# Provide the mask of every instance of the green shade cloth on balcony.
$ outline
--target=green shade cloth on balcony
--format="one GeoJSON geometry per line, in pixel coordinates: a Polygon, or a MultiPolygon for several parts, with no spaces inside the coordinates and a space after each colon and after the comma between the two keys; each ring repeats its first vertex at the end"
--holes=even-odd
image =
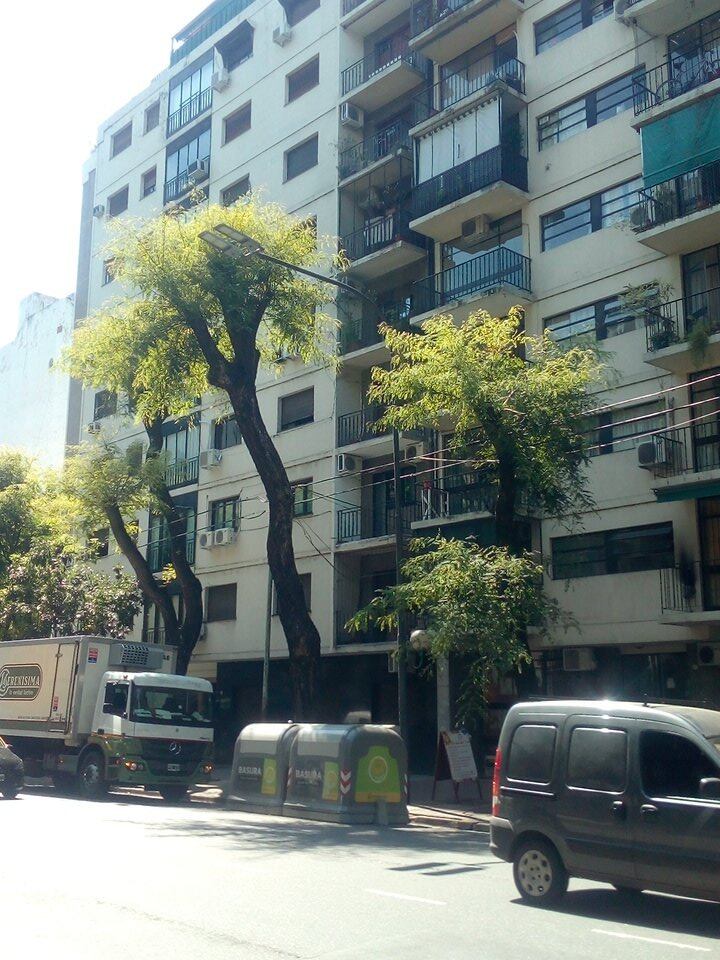
{"type": "Polygon", "coordinates": [[[641,132],[644,182],[646,188],[663,182],[720,159],[720,96],[716,95],[643,127],[641,132]]]}
{"type": "Polygon", "coordinates": [[[691,485],[684,487],[659,489],[655,491],[658,502],[672,502],[683,501],[720,496],[720,479],[703,483],[691,485]]]}

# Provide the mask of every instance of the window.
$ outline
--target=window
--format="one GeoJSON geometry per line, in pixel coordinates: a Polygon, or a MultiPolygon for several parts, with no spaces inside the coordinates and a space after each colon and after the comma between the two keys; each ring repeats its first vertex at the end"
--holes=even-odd
{"type": "Polygon", "coordinates": [[[129,689],[129,682],[122,682],[112,681],[105,684],[103,708],[103,713],[107,715],[112,715],[121,717],[126,713],[129,689]]]}
{"type": "Polygon", "coordinates": [[[538,141],[540,150],[553,143],[559,143],[578,133],[614,116],[633,106],[633,80],[643,72],[644,66],[594,91],[543,116],[538,119],[538,141]]]}
{"type": "Polygon", "coordinates": [[[218,51],[222,57],[224,66],[227,70],[231,71],[252,56],[254,30],[248,22],[243,22],[217,44],[218,51]]]}
{"type": "Polygon", "coordinates": [[[103,281],[102,279],[103,286],[107,285],[114,280],[114,274],[113,269],[115,260],[114,258],[106,259],[103,264],[103,281]]]}
{"type": "Polygon", "coordinates": [[[720,769],[695,743],[683,736],[657,731],[643,731],[640,737],[640,758],[641,780],[645,795],[650,798],[701,799],[700,782],[703,778],[720,778],[720,769]]]}
{"type": "Polygon", "coordinates": [[[111,157],[115,157],[129,147],[132,142],[132,121],[111,136],[111,157]]]}
{"type": "Polygon", "coordinates": [[[202,129],[198,131],[190,131],[190,138],[182,137],[168,148],[166,160],[164,202],[174,200],[189,189],[189,169],[192,164],[194,170],[197,164],[202,162],[208,171],[211,147],[211,138],[210,123],[202,124],[202,129]]]}
{"type": "Polygon", "coordinates": [[[573,0],[575,1],[563,7],[535,24],[536,53],[538,54],[588,27],[612,13],[613,9],[613,0],[573,0]]]}
{"type": "Polygon", "coordinates": [[[240,444],[242,440],[235,416],[224,419],[215,421],[213,429],[214,449],[223,450],[240,444]]]}
{"type": "Polygon", "coordinates": [[[313,511],[313,490],[312,479],[305,479],[294,482],[291,484],[294,497],[294,516],[297,517],[311,515],[313,511]]]}
{"type": "Polygon", "coordinates": [[[143,198],[155,192],[157,183],[157,167],[153,167],[142,174],[142,196],[143,198]]]}
{"type": "Polygon", "coordinates": [[[94,551],[96,558],[108,557],[109,553],[109,538],[110,532],[108,526],[97,530],[93,533],[92,538],[94,542],[94,551]]]}
{"type": "MultiPolygon", "coordinates": [[[[311,573],[301,573],[299,575],[308,611],[311,611],[311,573]]],[[[273,615],[278,615],[277,596],[274,584],[273,586],[272,605],[272,611],[273,615]]]]}
{"type": "Polygon", "coordinates": [[[314,421],[314,389],[310,388],[301,392],[281,398],[280,403],[279,430],[282,431],[310,423],[314,421]]]}
{"type": "Polygon", "coordinates": [[[228,143],[250,129],[251,125],[251,103],[250,101],[224,119],[223,124],[223,143],[228,143]]]}
{"type": "Polygon", "coordinates": [[[545,328],[551,332],[555,341],[560,342],[581,335],[594,334],[597,340],[602,340],[635,330],[638,324],[638,318],[636,313],[624,306],[620,297],[613,297],[545,319],[545,328]]]}
{"type": "Polygon", "coordinates": [[[567,579],[668,568],[674,566],[674,550],[673,527],[671,522],[610,530],[552,539],[553,580],[567,579]]]}
{"type": "Polygon", "coordinates": [[[203,63],[197,65],[182,73],[171,82],[169,97],[167,131],[169,137],[212,106],[212,85],[213,61],[212,56],[203,63]]]}
{"type": "Polygon", "coordinates": [[[114,415],[117,411],[117,394],[108,390],[101,390],[95,394],[94,401],[94,411],[93,420],[99,420],[114,415]]]}
{"type": "Polygon", "coordinates": [[[541,217],[542,250],[549,250],[617,223],[627,220],[632,207],[638,203],[640,190],[643,184],[642,177],[634,179],[585,199],[581,200],[541,217]]]}
{"type": "Polygon", "coordinates": [[[206,611],[206,621],[213,622],[236,619],[237,583],[210,586],[207,591],[206,611]]]}
{"type": "Polygon", "coordinates": [[[594,418],[593,427],[594,431],[591,441],[591,455],[608,454],[632,449],[636,447],[639,439],[647,439],[650,432],[662,430],[667,426],[665,410],[661,402],[657,401],[618,409],[601,414],[594,418]]]}
{"type": "Polygon", "coordinates": [[[128,209],[129,197],[129,188],[127,185],[108,198],[108,217],[115,217],[123,213],[128,209]]]}
{"type": "Polygon", "coordinates": [[[568,786],[583,789],[617,793],[624,791],[627,781],[627,733],[622,730],[599,728],[587,728],[577,727],[572,731],[568,756],[567,780],[568,786]]]}
{"type": "Polygon", "coordinates": [[[222,191],[221,200],[223,206],[229,206],[236,202],[251,191],[250,176],[246,175],[226,188],[222,191]]]}
{"type": "Polygon", "coordinates": [[[524,724],[517,727],[511,742],[508,769],[508,778],[515,780],[541,784],[547,784],[551,782],[557,730],[554,725],[524,724]]]}
{"type": "Polygon", "coordinates": [[[211,530],[231,529],[237,530],[239,526],[241,506],[239,498],[236,496],[211,502],[210,508],[211,530]]]}
{"type": "Polygon", "coordinates": [[[320,0],[285,0],[282,4],[285,10],[289,26],[294,26],[320,7],[320,0]]]}
{"type": "Polygon", "coordinates": [[[287,75],[286,79],[287,85],[287,103],[292,102],[319,84],[319,56],[315,56],[313,59],[299,68],[287,75]]]}
{"type": "Polygon", "coordinates": [[[314,166],[318,164],[318,137],[317,134],[304,142],[285,152],[285,180],[291,180],[314,166]]]}
{"type": "Polygon", "coordinates": [[[144,117],[144,132],[147,133],[159,125],[160,117],[160,102],[156,101],[145,110],[144,117]]]}

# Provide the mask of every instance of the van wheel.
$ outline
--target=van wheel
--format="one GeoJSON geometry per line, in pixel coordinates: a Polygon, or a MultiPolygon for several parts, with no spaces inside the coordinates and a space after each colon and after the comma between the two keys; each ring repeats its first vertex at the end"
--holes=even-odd
{"type": "Polygon", "coordinates": [[[557,852],[552,844],[542,838],[526,840],[519,845],[514,856],[514,880],[519,893],[526,902],[536,906],[550,906],[558,902],[566,893],[568,885],[568,874],[557,852]]]}
{"type": "Polygon", "coordinates": [[[0,792],[5,800],[12,800],[16,799],[20,791],[20,787],[13,787],[7,786],[0,792]]]}
{"type": "Polygon", "coordinates": [[[79,765],[77,779],[79,790],[79,794],[82,798],[90,800],[98,800],[103,798],[107,791],[107,784],[104,777],[104,761],[100,752],[92,751],[85,756],[79,765]]]}

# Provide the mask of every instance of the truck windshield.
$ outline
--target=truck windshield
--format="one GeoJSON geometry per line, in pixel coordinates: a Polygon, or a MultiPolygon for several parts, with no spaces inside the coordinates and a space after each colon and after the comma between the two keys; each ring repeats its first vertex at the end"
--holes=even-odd
{"type": "Polygon", "coordinates": [[[164,687],[156,687],[133,684],[131,715],[130,719],[136,722],[157,723],[180,726],[199,727],[208,727],[212,725],[212,709],[211,694],[201,691],[164,687]]]}

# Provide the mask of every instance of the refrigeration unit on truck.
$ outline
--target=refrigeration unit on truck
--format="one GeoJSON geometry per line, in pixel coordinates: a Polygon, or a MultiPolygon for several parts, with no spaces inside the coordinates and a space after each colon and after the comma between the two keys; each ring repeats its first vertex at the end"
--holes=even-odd
{"type": "Polygon", "coordinates": [[[96,798],[113,786],[138,786],[158,791],[168,800],[182,799],[191,785],[204,781],[212,769],[212,687],[208,680],[163,673],[164,647],[95,637],[64,637],[33,640],[0,642],[0,735],[10,742],[31,776],[51,775],[60,788],[77,788],[85,797],[96,798]]]}

